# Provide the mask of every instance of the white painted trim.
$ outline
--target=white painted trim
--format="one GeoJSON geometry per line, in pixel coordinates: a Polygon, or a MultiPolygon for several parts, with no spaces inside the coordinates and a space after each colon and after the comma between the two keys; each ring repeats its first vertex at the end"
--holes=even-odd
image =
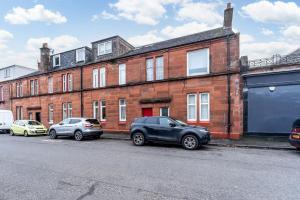
{"type": "Polygon", "coordinates": [[[199,96],[199,117],[200,121],[210,121],[210,94],[207,92],[203,93],[200,93],[199,96]],[[201,116],[201,107],[202,103],[201,101],[201,97],[203,94],[207,94],[208,96],[208,103],[204,103],[208,105],[208,118],[206,119],[202,119],[201,116]]]}
{"type": "Polygon", "coordinates": [[[195,93],[191,93],[193,94],[187,94],[187,108],[186,106],[187,110],[187,121],[189,121],[196,122],[197,120],[197,94],[195,93]],[[195,96],[195,116],[196,114],[195,118],[191,119],[189,119],[189,104],[190,106],[189,101],[189,96],[195,96]]]}
{"type": "Polygon", "coordinates": [[[209,48],[205,48],[196,50],[190,51],[188,51],[186,55],[187,61],[186,69],[187,71],[187,76],[193,76],[207,74],[211,73],[209,71],[210,65],[210,61],[209,56],[210,58],[210,53],[209,48]],[[189,55],[188,57],[189,53],[200,51],[199,52],[204,50],[207,50],[207,62],[208,66],[207,67],[207,71],[203,73],[191,74],[189,74],[189,55]]]}

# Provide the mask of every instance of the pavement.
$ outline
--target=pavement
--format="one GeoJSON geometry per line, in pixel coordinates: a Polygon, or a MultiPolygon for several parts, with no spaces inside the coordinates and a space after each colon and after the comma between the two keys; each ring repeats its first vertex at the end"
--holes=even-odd
{"type": "Polygon", "coordinates": [[[52,140],[47,137],[29,137],[0,135],[0,200],[7,200],[50,200],[57,199],[84,200],[105,199],[114,200],[173,199],[230,200],[246,200],[263,199],[281,200],[300,199],[299,171],[300,159],[300,152],[294,151],[236,148],[227,148],[219,146],[208,146],[195,151],[187,151],[178,146],[164,145],[148,145],[140,147],[134,146],[130,141],[124,140],[101,139],[95,140],[87,140],[79,142],[66,138],[60,138],[56,140],[52,140]]]}
{"type": "MultiPolygon", "coordinates": [[[[288,140],[288,136],[274,136],[270,137],[266,136],[243,136],[242,138],[238,140],[224,139],[212,139],[209,145],[217,146],[230,147],[252,148],[263,149],[285,150],[295,150],[295,148],[289,144],[288,140]]],[[[128,134],[113,133],[104,133],[102,137],[106,139],[126,140],[130,140],[130,138],[128,134]]]]}

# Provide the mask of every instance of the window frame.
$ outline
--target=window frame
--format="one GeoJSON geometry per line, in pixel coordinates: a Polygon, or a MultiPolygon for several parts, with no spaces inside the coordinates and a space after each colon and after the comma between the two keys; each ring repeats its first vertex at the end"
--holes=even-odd
{"type": "Polygon", "coordinates": [[[125,85],[126,83],[126,65],[124,62],[123,64],[119,64],[119,85],[125,85]],[[122,80],[122,75],[124,76],[122,80]]]}
{"type": "Polygon", "coordinates": [[[106,100],[102,99],[101,101],[100,99],[100,111],[99,109],[100,113],[100,121],[106,121],[106,112],[107,114],[106,109],[106,100]],[[105,118],[103,118],[103,107],[105,110],[105,118]],[[105,102],[105,106],[103,106],[103,102],[105,102]]]}
{"type": "Polygon", "coordinates": [[[61,65],[61,61],[60,54],[55,54],[57,55],[53,55],[53,67],[59,67],[61,65]],[[57,66],[56,64],[56,58],[58,58],[58,62],[59,61],[57,66]]]}
{"type": "Polygon", "coordinates": [[[201,48],[203,49],[198,49],[189,51],[186,53],[187,67],[186,65],[187,71],[187,76],[194,76],[208,74],[210,73],[210,49],[208,48],[201,48]],[[205,51],[203,50],[207,51],[207,65],[206,72],[198,73],[196,73],[190,74],[189,65],[189,54],[194,52],[198,52],[205,51]]]}
{"type": "Polygon", "coordinates": [[[20,97],[20,87],[19,82],[16,82],[16,97],[20,97]]]}
{"type": "Polygon", "coordinates": [[[97,46],[98,50],[97,55],[100,56],[112,53],[112,40],[108,40],[110,41],[105,41],[97,44],[97,46]],[[101,47],[103,47],[103,51],[102,52],[101,47]],[[111,48],[108,48],[109,47],[111,48]]]}
{"type": "Polygon", "coordinates": [[[199,96],[195,93],[190,93],[192,94],[187,94],[187,121],[196,122],[197,120],[197,96],[199,96]],[[193,105],[195,106],[195,118],[189,118],[189,114],[190,114],[189,110],[189,106],[190,106],[193,105]],[[194,104],[190,104],[189,101],[189,97],[191,96],[195,96],[195,100],[194,104]]]}
{"type": "Polygon", "coordinates": [[[30,96],[34,96],[35,94],[35,84],[34,80],[30,80],[30,96]]]}
{"type": "Polygon", "coordinates": [[[170,107],[164,106],[166,107],[160,107],[160,116],[163,117],[169,117],[170,115],[170,107]],[[163,109],[166,108],[168,109],[168,116],[163,116],[162,113],[162,109],[163,109]]]}
{"type": "Polygon", "coordinates": [[[4,87],[2,86],[0,86],[0,101],[4,101],[4,87]]]}
{"type": "Polygon", "coordinates": [[[34,81],[34,85],[35,89],[34,92],[35,90],[35,95],[38,95],[39,93],[39,86],[38,79],[35,79],[34,81]]]}
{"type": "Polygon", "coordinates": [[[127,108],[125,107],[127,107],[126,100],[124,99],[119,99],[119,121],[122,122],[126,122],[127,118],[127,116],[126,112],[127,108]],[[125,109],[125,116],[124,114],[125,118],[122,118],[122,107],[126,108],[125,109]],[[121,101],[124,101],[124,104],[121,104],[121,101]]]}
{"type": "Polygon", "coordinates": [[[72,73],[67,73],[67,88],[68,92],[74,91],[73,90],[73,78],[72,73]]]}
{"type": "Polygon", "coordinates": [[[156,80],[163,80],[164,78],[164,56],[159,56],[155,58],[155,76],[156,80]],[[157,69],[159,69],[158,66],[159,66],[158,64],[158,60],[160,60],[161,58],[162,63],[161,70],[162,74],[160,74],[159,75],[160,70],[157,69]],[[161,77],[159,76],[161,75],[161,77]]]}
{"type": "Polygon", "coordinates": [[[106,87],[106,68],[105,67],[101,67],[99,70],[99,81],[100,79],[99,87],[106,87]],[[102,76],[103,74],[103,78],[102,76]]]}
{"type": "Polygon", "coordinates": [[[76,49],[76,63],[83,62],[81,61],[85,62],[85,58],[86,60],[85,55],[85,48],[79,48],[81,49],[76,49]],[[83,51],[83,59],[79,60],[79,55],[80,51],[82,51],[81,54],[83,51]]]}
{"type": "Polygon", "coordinates": [[[5,74],[4,78],[6,78],[10,77],[11,68],[10,70],[10,68],[6,68],[5,70],[5,74]]]}
{"type": "Polygon", "coordinates": [[[93,117],[94,119],[98,119],[99,117],[99,102],[97,101],[93,101],[93,117]]]}
{"type": "Polygon", "coordinates": [[[54,122],[54,105],[52,104],[48,104],[48,122],[49,124],[53,124],[54,122]]]}
{"type": "Polygon", "coordinates": [[[210,121],[210,94],[207,92],[203,92],[199,93],[199,121],[203,121],[206,122],[210,121]],[[201,114],[202,110],[202,105],[207,105],[208,107],[208,117],[205,119],[203,119],[201,114]],[[201,99],[202,95],[206,95],[206,93],[208,97],[208,101],[207,103],[203,103],[201,99]]]}
{"type": "Polygon", "coordinates": [[[67,74],[63,74],[62,77],[62,90],[63,92],[67,92],[67,87],[68,89],[67,84],[67,74]]]}
{"type": "Polygon", "coordinates": [[[98,68],[94,68],[92,72],[92,78],[93,88],[98,88],[99,86],[99,69],[98,68]]]}
{"type": "Polygon", "coordinates": [[[68,118],[68,114],[67,103],[63,103],[62,106],[62,121],[68,118]]]}
{"type": "Polygon", "coordinates": [[[48,79],[48,93],[52,94],[53,92],[53,76],[49,76],[48,79]]]}
{"type": "Polygon", "coordinates": [[[153,81],[154,79],[154,59],[152,58],[147,58],[146,61],[146,81],[153,81]],[[151,61],[152,63],[151,67],[152,68],[148,67],[148,61],[151,61]],[[149,79],[149,77],[150,73],[147,72],[151,72],[152,78],[153,79],[149,79]]]}
{"type": "Polygon", "coordinates": [[[71,102],[67,103],[67,114],[68,118],[72,118],[73,114],[73,107],[71,102]]]}

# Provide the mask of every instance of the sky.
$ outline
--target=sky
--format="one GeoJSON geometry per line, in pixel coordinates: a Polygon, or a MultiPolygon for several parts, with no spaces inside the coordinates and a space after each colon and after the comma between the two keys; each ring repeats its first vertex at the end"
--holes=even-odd
{"type": "MultiPolygon", "coordinates": [[[[0,0],[0,68],[15,64],[36,68],[39,57],[39,49],[45,41],[57,53],[83,46],[91,46],[91,42],[106,38],[115,35],[119,35],[135,46],[139,46],[203,31],[222,26],[223,22],[223,12],[228,1],[222,0],[207,1],[191,0],[115,0],[111,1],[103,0],[0,0]]],[[[240,56],[246,55],[251,59],[267,57],[277,54],[289,54],[300,47],[300,0],[290,1],[279,1],[259,0],[255,1],[243,0],[230,0],[234,8],[233,30],[240,33],[240,56]]]]}

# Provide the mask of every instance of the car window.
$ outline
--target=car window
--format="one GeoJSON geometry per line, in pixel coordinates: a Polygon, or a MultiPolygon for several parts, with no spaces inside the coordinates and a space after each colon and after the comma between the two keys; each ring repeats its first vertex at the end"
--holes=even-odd
{"type": "Polygon", "coordinates": [[[171,122],[173,122],[167,118],[159,118],[159,124],[162,126],[168,126],[169,127],[171,122]]]}
{"type": "Polygon", "coordinates": [[[154,117],[148,117],[150,118],[146,118],[145,123],[148,124],[158,124],[158,119],[154,117]]]}
{"type": "Polygon", "coordinates": [[[61,123],[65,124],[69,124],[70,119],[68,118],[66,119],[64,119],[61,123]]]}
{"type": "Polygon", "coordinates": [[[71,119],[69,123],[70,124],[75,124],[81,122],[81,119],[71,119]]]}
{"type": "Polygon", "coordinates": [[[92,124],[100,124],[98,120],[96,119],[86,119],[86,122],[88,122],[92,124]]]}
{"type": "Polygon", "coordinates": [[[23,121],[19,121],[18,124],[20,126],[25,126],[25,123],[23,121]]]}
{"type": "Polygon", "coordinates": [[[30,125],[34,125],[32,126],[37,125],[42,125],[37,121],[28,121],[27,124],[30,125]]]}
{"type": "Polygon", "coordinates": [[[138,123],[143,123],[145,119],[146,118],[138,118],[133,122],[138,123]]]}
{"type": "Polygon", "coordinates": [[[14,124],[17,125],[19,124],[19,121],[14,121],[14,124]]]}

